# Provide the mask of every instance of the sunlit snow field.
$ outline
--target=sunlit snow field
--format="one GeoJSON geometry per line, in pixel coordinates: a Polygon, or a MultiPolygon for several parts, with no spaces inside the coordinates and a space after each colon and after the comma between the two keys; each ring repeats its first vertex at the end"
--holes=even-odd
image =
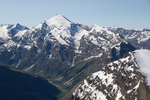
{"type": "Polygon", "coordinates": [[[134,54],[135,59],[138,65],[144,74],[146,74],[147,78],[147,83],[150,87],[150,50],[144,49],[139,49],[141,50],[136,50],[134,54]]]}

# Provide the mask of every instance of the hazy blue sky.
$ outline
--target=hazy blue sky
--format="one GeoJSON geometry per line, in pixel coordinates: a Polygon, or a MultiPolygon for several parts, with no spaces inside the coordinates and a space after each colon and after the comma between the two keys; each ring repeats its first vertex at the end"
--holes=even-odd
{"type": "Polygon", "coordinates": [[[56,15],[56,14],[60,14],[63,15],[69,19],[74,22],[77,22],[82,24],[91,25],[96,24],[102,26],[112,26],[128,28],[133,28],[137,29],[144,28],[150,28],[150,0],[0,0],[0,24],[5,24],[9,23],[11,24],[20,23],[29,27],[35,26],[41,22],[42,21],[50,18],[56,15]]]}

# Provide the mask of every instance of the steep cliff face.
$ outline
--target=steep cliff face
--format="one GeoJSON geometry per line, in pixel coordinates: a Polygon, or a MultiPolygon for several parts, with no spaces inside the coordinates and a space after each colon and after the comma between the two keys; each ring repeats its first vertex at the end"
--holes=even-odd
{"type": "Polygon", "coordinates": [[[132,54],[129,54],[127,57],[120,59],[104,66],[103,69],[97,72],[96,72],[89,76],[75,88],[72,90],[73,92],[70,92],[70,98],[68,93],[68,95],[66,95],[65,99],[76,100],[148,100],[149,98],[149,93],[147,89],[148,89],[146,84],[145,77],[140,69],[136,63],[132,54]]]}

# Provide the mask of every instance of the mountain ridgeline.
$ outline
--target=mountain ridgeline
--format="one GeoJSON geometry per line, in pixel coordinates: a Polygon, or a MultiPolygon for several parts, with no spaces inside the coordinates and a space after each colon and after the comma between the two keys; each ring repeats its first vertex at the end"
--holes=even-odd
{"type": "Polygon", "coordinates": [[[101,27],[97,25],[94,25],[91,27],[84,25],[75,23],[71,21],[65,17],[61,15],[57,15],[49,19],[30,29],[25,26],[19,24],[13,25],[8,25],[10,24],[0,26],[0,62],[6,64],[13,66],[13,68],[21,70],[31,74],[36,75],[43,77],[52,83],[56,85],[59,89],[63,91],[61,96],[63,96],[70,90],[80,82],[88,76],[95,72],[103,69],[107,64],[120,59],[129,55],[129,52],[142,48],[146,49],[150,49],[150,30],[146,29],[142,30],[138,30],[118,28],[110,27],[101,27]]]}

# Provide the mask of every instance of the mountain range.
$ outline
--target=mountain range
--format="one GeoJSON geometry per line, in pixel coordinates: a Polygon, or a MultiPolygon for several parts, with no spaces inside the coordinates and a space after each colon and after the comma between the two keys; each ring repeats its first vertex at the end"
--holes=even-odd
{"type": "Polygon", "coordinates": [[[0,25],[0,63],[10,65],[15,69],[19,70],[35,75],[39,76],[44,78],[61,90],[62,92],[59,96],[68,99],[78,99],[97,100],[137,100],[147,100],[148,89],[144,73],[137,70],[143,70],[138,67],[142,65],[137,65],[139,61],[134,60],[134,52],[139,49],[150,50],[150,30],[148,29],[139,30],[119,28],[113,27],[101,27],[97,25],[89,26],[76,23],[72,22],[67,18],[61,15],[57,15],[49,19],[42,22],[38,25],[34,27],[30,28],[19,24],[11,25],[0,25]],[[136,91],[132,94],[127,92],[134,89],[136,91]],[[144,95],[144,99],[140,98],[144,95]],[[141,86],[143,88],[138,88],[141,86]]]}

